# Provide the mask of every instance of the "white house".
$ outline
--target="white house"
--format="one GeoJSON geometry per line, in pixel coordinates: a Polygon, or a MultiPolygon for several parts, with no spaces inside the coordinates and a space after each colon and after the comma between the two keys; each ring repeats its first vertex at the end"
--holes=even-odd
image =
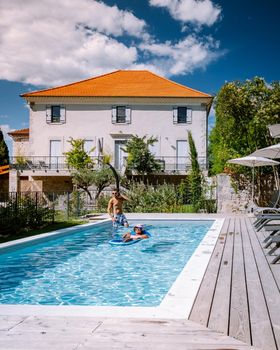
{"type": "Polygon", "coordinates": [[[208,116],[212,101],[212,96],[179,84],[145,70],[139,71],[120,70],[100,76],[62,86],[39,91],[25,93],[21,95],[28,103],[30,107],[30,121],[28,138],[24,140],[24,146],[18,148],[18,132],[11,133],[14,143],[13,165],[10,174],[10,191],[24,190],[28,189],[48,191],[68,189],[71,185],[69,174],[65,161],[64,153],[70,149],[69,138],[84,138],[86,150],[96,149],[90,154],[95,157],[101,151],[112,156],[113,163],[117,169],[122,170],[124,166],[125,155],[122,148],[126,141],[134,135],[143,136],[156,136],[158,141],[151,150],[162,163],[162,171],[166,174],[183,173],[190,164],[188,149],[187,132],[191,130],[197,149],[199,162],[204,170],[207,166],[207,134],[208,116]]]}

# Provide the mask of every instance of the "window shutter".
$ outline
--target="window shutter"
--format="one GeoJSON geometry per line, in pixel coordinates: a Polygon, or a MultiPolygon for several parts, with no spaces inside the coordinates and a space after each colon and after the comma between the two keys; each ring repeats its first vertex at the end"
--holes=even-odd
{"type": "Polygon", "coordinates": [[[115,124],[117,120],[116,121],[117,117],[117,108],[116,107],[112,107],[112,123],[115,124]]]}
{"type": "Polygon", "coordinates": [[[127,107],[126,108],[126,123],[129,124],[131,123],[131,108],[127,107]]]}
{"type": "Polygon", "coordinates": [[[51,107],[47,106],[46,109],[46,121],[47,123],[51,123],[52,122],[51,113],[51,107]]]}
{"type": "Polygon", "coordinates": [[[66,109],[65,107],[61,107],[60,110],[60,122],[62,123],[66,123],[66,109]]]}
{"type": "Polygon", "coordinates": [[[177,107],[173,107],[173,123],[176,124],[178,123],[178,108],[177,107]]]}
{"type": "Polygon", "coordinates": [[[186,119],[187,123],[192,123],[192,109],[191,108],[187,108],[187,118],[186,119]]]}

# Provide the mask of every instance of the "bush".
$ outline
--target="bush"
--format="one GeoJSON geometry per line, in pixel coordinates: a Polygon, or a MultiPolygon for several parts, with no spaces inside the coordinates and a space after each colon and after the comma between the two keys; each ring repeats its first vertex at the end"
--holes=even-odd
{"type": "MultiPolygon", "coordinates": [[[[125,194],[129,199],[129,201],[125,201],[123,205],[124,212],[147,213],[193,213],[197,211],[189,202],[189,190],[185,183],[178,186],[171,184],[166,184],[155,186],[132,182],[125,194]]],[[[111,197],[108,195],[102,193],[96,203],[96,210],[99,212],[106,212],[108,203],[111,197]]],[[[215,212],[215,201],[204,197],[202,197],[199,207],[208,212],[215,212]]]]}
{"type": "Polygon", "coordinates": [[[130,200],[126,202],[124,206],[126,211],[131,212],[167,212],[176,212],[178,207],[178,206],[182,204],[181,198],[179,198],[175,186],[170,184],[166,184],[155,187],[151,186],[146,186],[142,183],[138,184],[134,183],[127,194],[130,200]]]}
{"type": "Polygon", "coordinates": [[[40,228],[48,222],[52,221],[53,217],[53,210],[49,207],[47,202],[41,197],[39,197],[36,193],[35,197],[30,194],[29,196],[10,198],[9,200],[5,205],[0,207],[0,218],[1,232],[6,233],[4,234],[18,233],[25,230],[40,228]]]}

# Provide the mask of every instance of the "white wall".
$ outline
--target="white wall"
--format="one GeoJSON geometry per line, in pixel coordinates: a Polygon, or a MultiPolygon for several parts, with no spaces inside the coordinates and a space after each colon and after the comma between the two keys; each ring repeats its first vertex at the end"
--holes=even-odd
{"type": "Polygon", "coordinates": [[[104,152],[114,155],[114,141],[117,139],[122,139],[121,134],[125,140],[129,134],[141,136],[145,135],[158,137],[159,141],[159,152],[158,156],[176,156],[176,140],[187,140],[187,131],[191,130],[196,145],[199,157],[206,157],[207,114],[205,105],[201,103],[206,102],[197,98],[197,102],[192,100],[190,105],[186,99],[180,103],[177,98],[177,101],[162,104],[161,101],[148,105],[146,100],[135,103],[124,103],[124,101],[110,103],[92,104],[61,103],[58,101],[47,101],[44,103],[35,103],[30,113],[30,156],[48,156],[50,151],[49,148],[50,140],[61,140],[63,153],[70,149],[70,145],[67,141],[71,136],[75,139],[80,138],[91,139],[95,140],[99,137],[103,137],[104,141],[104,152]],[[60,104],[66,107],[66,123],[59,125],[46,123],[46,105],[60,104]],[[112,112],[112,106],[125,105],[131,107],[131,124],[112,124],[111,118],[112,112]],[[173,124],[173,107],[178,105],[192,107],[193,111],[191,124],[173,124]],[[116,134],[121,136],[116,138],[116,134]]]}
{"type": "Polygon", "coordinates": [[[27,138],[27,140],[14,140],[13,138],[13,151],[12,156],[15,157],[23,157],[30,154],[29,146],[29,142],[27,138]]]}

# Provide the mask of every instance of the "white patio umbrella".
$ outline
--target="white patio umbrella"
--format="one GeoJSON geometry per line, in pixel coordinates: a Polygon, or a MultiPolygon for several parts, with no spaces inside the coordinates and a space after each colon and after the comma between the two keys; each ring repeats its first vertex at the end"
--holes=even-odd
{"type": "Polygon", "coordinates": [[[252,155],[239,158],[232,159],[227,162],[231,163],[246,166],[248,166],[252,168],[252,176],[253,180],[252,181],[252,202],[253,204],[254,194],[254,168],[256,167],[263,166],[272,165],[272,166],[280,164],[279,162],[263,157],[253,156],[253,153],[252,155]]]}
{"type": "Polygon", "coordinates": [[[250,155],[251,156],[261,157],[265,157],[275,159],[280,158],[280,143],[278,143],[278,144],[270,146],[260,149],[257,150],[250,155]]]}
{"type": "Polygon", "coordinates": [[[280,138],[280,124],[272,124],[274,125],[270,125],[268,126],[270,133],[271,137],[276,138],[280,138]]]}

